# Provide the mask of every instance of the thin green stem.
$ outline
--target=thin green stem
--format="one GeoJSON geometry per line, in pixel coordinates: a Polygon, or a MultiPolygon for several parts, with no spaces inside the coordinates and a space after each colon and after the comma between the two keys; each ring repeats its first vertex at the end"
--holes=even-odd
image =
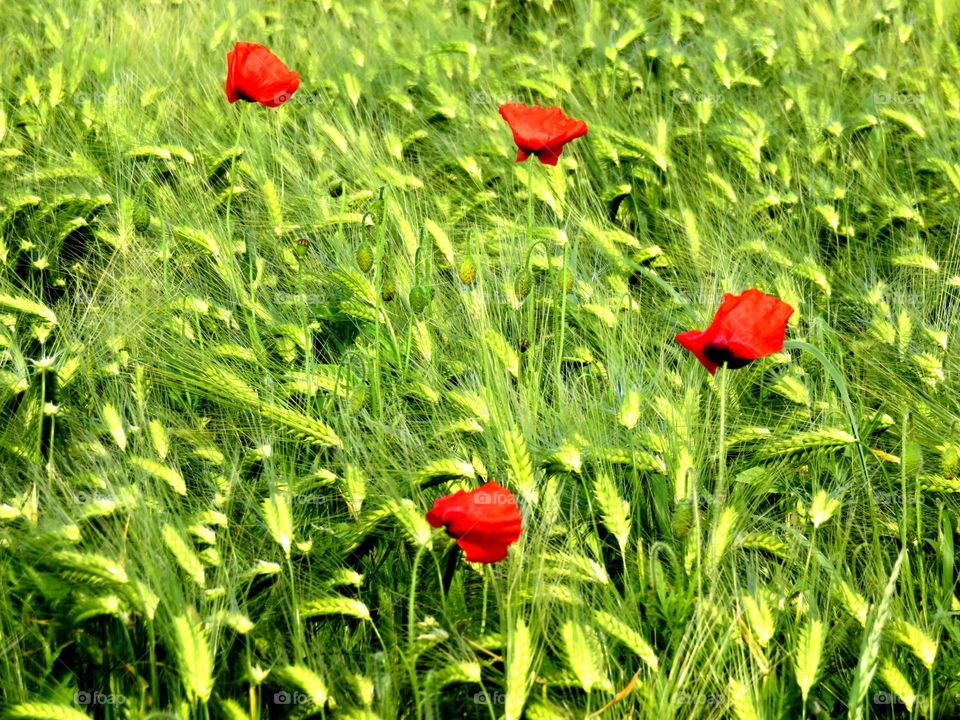
{"type": "MultiPolygon", "coordinates": [[[[527,305],[527,337],[528,343],[532,345],[535,333],[535,319],[536,303],[535,294],[532,287],[526,301],[527,305]]],[[[531,243],[528,236],[527,241],[529,244],[527,251],[525,260],[521,272],[525,274],[532,272],[531,264],[533,251],[535,247],[539,245],[543,247],[549,259],[549,248],[546,242],[542,240],[538,240],[531,243]]],[[[532,367],[532,363],[528,364],[532,367]]]]}
{"type": "Polygon", "coordinates": [[[50,425],[48,439],[48,449],[46,467],[47,475],[48,479],[52,477],[54,473],[54,444],[56,420],[56,415],[52,415],[50,419],[50,425]]]}
{"type": "MultiPolygon", "coordinates": [[[[298,263],[297,273],[298,285],[298,295],[301,303],[300,307],[301,323],[303,331],[304,347],[304,368],[306,379],[306,402],[309,403],[310,399],[313,395],[312,376],[313,364],[313,343],[312,334],[309,327],[306,296],[302,270],[302,257],[298,263]]],[[[336,392],[336,387],[334,390],[334,397],[336,392]]]]}
{"type": "Polygon", "coordinates": [[[299,606],[295,588],[295,577],[291,558],[289,552],[286,556],[289,577],[290,589],[295,633],[294,640],[294,652],[297,663],[302,662],[304,656],[303,649],[304,646],[302,626],[300,617],[299,606]]]}
{"type": "Polygon", "coordinates": [[[414,648],[415,626],[416,615],[415,611],[416,589],[418,571],[421,560],[424,553],[429,546],[423,543],[418,549],[414,557],[408,608],[408,648],[412,652],[414,648]]]}
{"type": "Polygon", "coordinates": [[[239,118],[235,140],[233,144],[233,152],[231,159],[230,170],[228,180],[229,185],[226,206],[226,221],[227,239],[229,244],[232,239],[232,218],[231,211],[234,192],[234,176],[237,156],[239,151],[239,145],[241,140],[245,115],[244,108],[242,105],[239,110],[239,118]]]}
{"type": "Polygon", "coordinates": [[[380,321],[382,302],[382,267],[385,215],[385,199],[382,204],[380,216],[375,219],[377,224],[374,257],[374,287],[375,321],[374,335],[375,339],[370,381],[371,387],[371,401],[374,417],[382,420],[383,407],[380,383],[381,349],[380,345],[381,325],[380,321]]]}
{"type": "MultiPolygon", "coordinates": [[[[528,181],[526,230],[525,241],[528,245],[527,255],[522,271],[525,275],[529,271],[533,248],[539,243],[532,242],[533,212],[534,197],[533,192],[533,170],[528,166],[527,171],[528,181]]],[[[535,331],[535,303],[533,299],[529,299],[533,293],[531,288],[528,298],[527,319],[527,325],[528,343],[532,345],[535,331]]],[[[546,244],[542,241],[537,241],[543,244],[548,251],[546,244]]]]}
{"type": "Polygon", "coordinates": [[[42,449],[43,441],[43,430],[45,413],[46,395],[46,378],[47,370],[44,366],[40,372],[40,378],[41,390],[39,400],[38,429],[37,434],[37,456],[38,462],[43,463],[43,453],[42,449]]]}
{"type": "Polygon", "coordinates": [[[155,622],[152,618],[146,622],[148,649],[148,658],[150,678],[150,694],[153,711],[160,709],[160,694],[159,677],[156,652],[156,645],[155,622]]]}
{"type": "MultiPolygon", "coordinates": [[[[248,275],[247,299],[248,311],[247,315],[248,333],[252,348],[256,352],[262,356],[265,353],[256,328],[254,277],[255,279],[255,261],[252,240],[249,236],[246,242],[246,248],[248,275]]],[[[242,105],[239,111],[239,118],[230,167],[228,193],[225,212],[226,216],[226,231],[228,248],[232,248],[233,233],[232,212],[232,205],[235,183],[234,179],[237,157],[243,130],[245,115],[245,110],[242,105]]],[[[243,291],[238,287],[238,295],[242,301],[243,291]]]]}
{"type": "Polygon", "coordinates": [[[703,564],[702,555],[702,530],[699,503],[698,483],[695,477],[692,480],[692,503],[694,527],[695,539],[695,550],[696,570],[697,588],[698,598],[703,598],[703,573],[702,568],[703,564]]]}
{"type": "Polygon", "coordinates": [[[416,597],[416,586],[419,566],[424,552],[429,548],[429,544],[423,544],[418,549],[414,558],[408,604],[408,625],[407,632],[408,648],[407,659],[418,719],[422,717],[422,700],[420,696],[416,672],[416,658],[415,637],[416,615],[415,609],[416,597]]]}
{"type": "Polygon", "coordinates": [[[484,572],[483,577],[482,608],[480,633],[483,635],[485,631],[487,619],[488,601],[489,579],[489,575],[484,572]]]}
{"type": "Polygon", "coordinates": [[[715,507],[715,512],[719,514],[725,501],[726,485],[726,426],[728,383],[729,370],[725,362],[720,369],[720,412],[719,425],[717,481],[714,495],[715,507]]]}
{"type": "Polygon", "coordinates": [[[527,205],[527,213],[526,236],[527,242],[529,242],[532,236],[534,195],[533,190],[533,170],[529,167],[527,167],[528,182],[527,205]]]}
{"type": "MultiPolygon", "coordinates": [[[[907,474],[906,460],[908,433],[907,427],[908,415],[905,411],[902,421],[901,434],[900,462],[901,498],[901,506],[902,518],[900,531],[901,539],[901,547],[909,547],[908,542],[910,518],[908,507],[907,474]]],[[[906,556],[903,571],[906,581],[909,581],[912,575],[911,565],[909,556],[906,556]]]]}
{"type": "Polygon", "coordinates": [[[559,300],[560,310],[557,320],[557,335],[555,373],[557,399],[558,405],[562,400],[562,389],[563,385],[562,372],[563,353],[565,338],[565,319],[567,295],[566,285],[568,252],[566,243],[563,247],[563,255],[559,286],[559,300]]]}
{"type": "Polygon", "coordinates": [[[814,526],[811,533],[811,537],[802,577],[807,578],[810,565],[815,544],[817,528],[814,526]]]}

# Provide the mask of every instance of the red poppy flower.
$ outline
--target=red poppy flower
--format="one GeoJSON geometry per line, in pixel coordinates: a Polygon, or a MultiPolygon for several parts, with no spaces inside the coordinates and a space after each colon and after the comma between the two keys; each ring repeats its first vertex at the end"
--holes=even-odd
{"type": "Polygon", "coordinates": [[[506,558],[508,546],[519,539],[522,527],[522,519],[515,496],[507,489],[492,481],[470,492],[460,491],[452,495],[437,499],[432,508],[426,515],[428,522],[435,528],[445,526],[448,533],[466,554],[466,560],[471,562],[494,563],[506,558]]]}
{"type": "Polygon", "coordinates": [[[227,64],[226,93],[230,104],[241,100],[258,103],[270,107],[276,107],[287,101],[299,87],[300,77],[298,73],[292,71],[266,47],[257,43],[237,42],[233,50],[227,54],[227,64]]]}
{"type": "Polygon", "coordinates": [[[749,289],[739,296],[726,293],[710,327],[703,331],[694,330],[677,334],[676,339],[681,345],[692,352],[711,374],[715,374],[718,367],[725,363],[728,368],[735,369],[740,368],[755,360],[779,351],[783,348],[787,321],[795,311],[792,307],[775,297],[766,294],[756,289],[749,289]]]}
{"type": "Polygon", "coordinates": [[[535,154],[542,163],[555,166],[565,144],[588,133],[588,128],[585,122],[567,117],[559,107],[528,106],[515,103],[500,105],[499,112],[512,130],[518,149],[517,162],[525,161],[531,154],[535,154]]]}

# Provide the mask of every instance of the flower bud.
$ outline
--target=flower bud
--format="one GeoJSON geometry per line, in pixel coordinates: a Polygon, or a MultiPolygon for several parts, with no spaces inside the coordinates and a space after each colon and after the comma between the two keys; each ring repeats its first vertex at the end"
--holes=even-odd
{"type": "Polygon", "coordinates": [[[294,249],[297,256],[301,258],[305,257],[309,249],[310,243],[309,239],[305,238],[299,238],[296,242],[294,249]]]}
{"type": "Polygon", "coordinates": [[[533,286],[533,274],[531,270],[525,269],[516,277],[514,289],[519,300],[524,300],[529,294],[533,286]]]}
{"type": "Polygon", "coordinates": [[[429,302],[429,297],[427,292],[422,286],[416,285],[410,291],[408,299],[411,310],[416,314],[421,314],[425,309],[429,302]]]}
{"type": "Polygon", "coordinates": [[[384,277],[381,286],[381,296],[384,301],[389,303],[395,298],[396,290],[395,285],[392,279],[388,277],[384,277]]]}
{"type": "Polygon", "coordinates": [[[462,283],[466,285],[472,285],[476,277],[477,271],[476,263],[474,261],[471,257],[466,257],[461,263],[458,269],[458,274],[462,283]]]}
{"type": "Polygon", "coordinates": [[[149,228],[151,219],[149,210],[146,204],[138,201],[134,205],[132,209],[132,217],[133,225],[137,232],[142,233],[146,232],[149,228]]]}
{"type": "Polygon", "coordinates": [[[692,504],[688,501],[677,503],[672,520],[672,528],[675,535],[682,538],[686,536],[690,528],[692,520],[692,504]]]}
{"type": "Polygon", "coordinates": [[[572,272],[566,268],[562,268],[559,272],[557,276],[558,287],[566,293],[572,292],[574,285],[574,276],[572,272]]]}
{"type": "Polygon", "coordinates": [[[363,273],[367,273],[372,268],[373,262],[373,253],[368,244],[363,244],[356,250],[356,263],[363,273]]]}

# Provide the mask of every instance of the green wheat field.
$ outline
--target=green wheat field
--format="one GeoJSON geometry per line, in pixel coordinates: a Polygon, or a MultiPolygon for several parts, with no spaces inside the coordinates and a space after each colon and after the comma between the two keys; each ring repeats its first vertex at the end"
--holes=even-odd
{"type": "Polygon", "coordinates": [[[351,720],[947,718],[960,717],[960,604],[956,547],[960,504],[960,6],[952,0],[231,0],[10,0],[0,3],[0,719],[321,718],[351,720]],[[709,325],[723,295],[757,287],[793,306],[784,350],[712,377],[674,335],[709,325]],[[425,520],[435,499],[494,480],[516,493],[523,534],[499,563],[467,563],[454,540],[425,520]],[[226,55],[240,39],[266,45],[303,78],[297,93],[279,108],[226,100],[226,55]],[[498,106],[512,102],[560,107],[589,126],[553,166],[523,161],[498,106]]]}

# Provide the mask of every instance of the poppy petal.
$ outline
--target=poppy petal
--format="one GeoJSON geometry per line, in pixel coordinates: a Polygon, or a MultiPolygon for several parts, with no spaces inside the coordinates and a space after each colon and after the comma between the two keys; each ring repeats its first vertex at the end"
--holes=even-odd
{"type": "Polygon", "coordinates": [[[692,352],[702,365],[714,376],[719,366],[719,365],[708,358],[705,352],[707,343],[705,331],[691,330],[676,335],[676,339],[683,347],[692,352]]]}
{"type": "Polygon", "coordinates": [[[508,554],[507,544],[497,545],[492,545],[485,543],[475,542],[466,538],[462,538],[457,541],[459,546],[465,553],[465,559],[470,562],[491,563],[497,562],[503,560],[508,554]]]}
{"type": "Polygon", "coordinates": [[[449,535],[456,539],[461,548],[467,553],[467,560],[481,562],[497,562],[506,556],[508,546],[518,540],[522,531],[522,517],[514,495],[507,489],[492,481],[470,492],[461,490],[451,495],[437,499],[426,517],[432,527],[445,527],[449,535]]]}
{"type": "Polygon", "coordinates": [[[535,154],[542,163],[555,166],[565,144],[587,133],[588,129],[584,121],[567,117],[559,107],[528,106],[517,103],[508,103],[500,106],[499,113],[510,126],[518,151],[518,161],[524,160],[531,154],[535,154]]]}
{"type": "Polygon", "coordinates": [[[748,359],[756,359],[781,351],[785,338],[786,324],[794,311],[792,307],[772,296],[766,295],[757,290],[748,290],[741,297],[739,302],[734,306],[719,320],[715,319],[714,324],[717,328],[717,337],[722,339],[736,357],[748,359]]]}
{"type": "Polygon", "coordinates": [[[300,77],[298,73],[292,71],[275,55],[266,47],[256,43],[238,42],[227,57],[228,63],[227,78],[225,87],[228,99],[231,103],[241,100],[259,103],[269,107],[276,107],[287,101],[299,87],[300,77]]]}
{"type": "Polygon", "coordinates": [[[241,56],[246,54],[246,43],[237,43],[234,48],[227,55],[227,60],[228,68],[226,80],[226,92],[228,99],[231,104],[237,102],[240,98],[236,91],[235,80],[236,76],[236,72],[241,56]]]}
{"type": "Polygon", "coordinates": [[[541,163],[548,165],[555,166],[557,165],[559,157],[563,150],[563,145],[557,146],[549,146],[538,152],[536,154],[541,163]]]}
{"type": "Polygon", "coordinates": [[[767,295],[756,289],[748,289],[740,295],[725,294],[709,328],[703,331],[688,331],[677,335],[677,341],[693,353],[712,375],[722,363],[731,369],[740,368],[755,360],[782,350],[785,339],[787,322],[794,312],[792,307],[773,296],[767,295]]]}

